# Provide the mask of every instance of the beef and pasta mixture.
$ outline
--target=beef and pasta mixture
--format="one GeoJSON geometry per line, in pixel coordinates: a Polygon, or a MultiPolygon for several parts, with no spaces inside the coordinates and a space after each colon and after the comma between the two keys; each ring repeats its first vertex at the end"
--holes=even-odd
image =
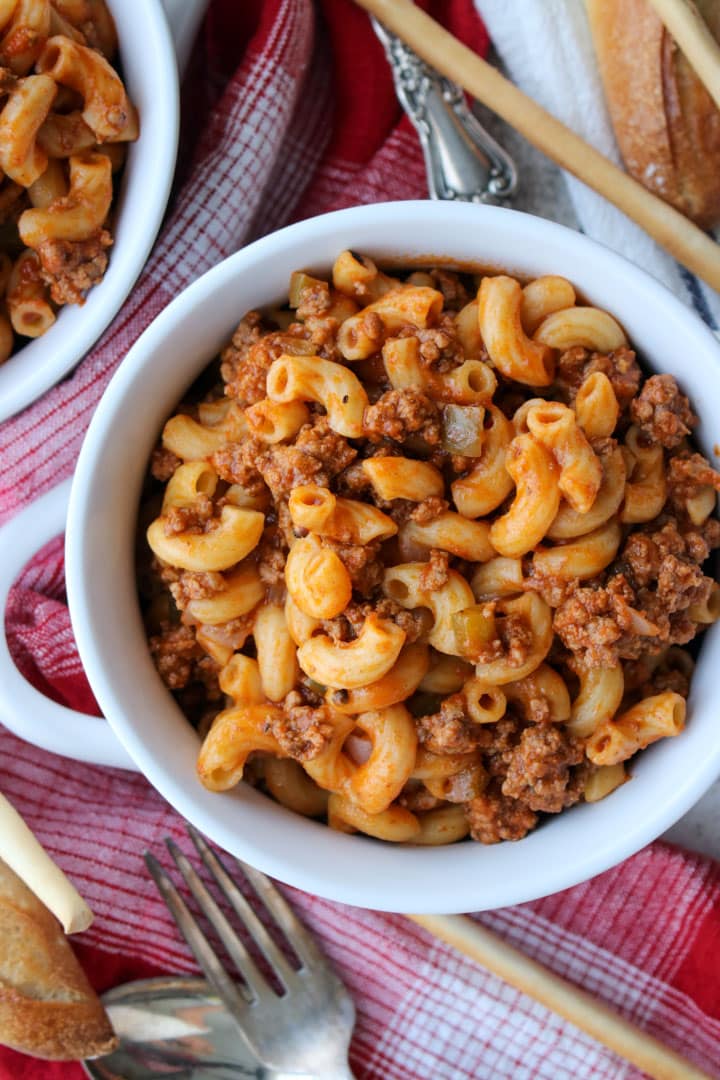
{"type": "Polygon", "coordinates": [[[88,291],[104,277],[113,238],[108,224],[115,179],[124,161],[126,144],[138,137],[138,117],[116,68],[117,38],[113,20],[104,0],[37,0],[0,5],[0,364],[9,358],[18,339],[39,337],[54,323],[59,306],[83,303],[88,291]]]}
{"type": "Polygon", "coordinates": [[[159,673],[203,738],[197,772],[208,789],[226,791],[245,778],[299,813],[326,818],[331,827],[394,841],[436,845],[470,837],[485,844],[520,839],[547,815],[606,796],[629,778],[628,762],[650,743],[683,730],[692,660],[684,647],[720,614],[720,589],[704,568],[720,537],[714,513],[720,477],[691,443],[696,418],[680,386],[670,374],[644,375],[622,329],[609,313],[579,303],[569,280],[549,275],[523,285],[508,275],[475,276],[438,269],[389,276],[367,258],[343,251],[327,281],[300,271],[291,277],[288,307],[245,315],[223,353],[167,424],[153,457],[144,516],[148,545],[141,583],[150,648],[159,673]]]}

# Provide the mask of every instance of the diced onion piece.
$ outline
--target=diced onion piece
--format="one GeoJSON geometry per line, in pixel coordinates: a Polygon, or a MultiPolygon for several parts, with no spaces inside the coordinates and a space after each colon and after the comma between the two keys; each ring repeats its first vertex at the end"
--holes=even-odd
{"type": "Polygon", "coordinates": [[[464,609],[451,615],[451,624],[456,643],[458,655],[467,658],[476,658],[489,643],[497,637],[493,604],[477,604],[464,609]]]}
{"type": "Polygon", "coordinates": [[[485,434],[484,427],[485,409],[481,406],[466,406],[449,404],[444,408],[442,422],[442,447],[445,451],[471,457],[478,457],[482,452],[485,434]]]}
{"type": "Polygon", "coordinates": [[[313,286],[326,284],[302,271],[296,271],[291,274],[289,290],[289,306],[293,309],[299,307],[302,302],[302,293],[313,286]]]}

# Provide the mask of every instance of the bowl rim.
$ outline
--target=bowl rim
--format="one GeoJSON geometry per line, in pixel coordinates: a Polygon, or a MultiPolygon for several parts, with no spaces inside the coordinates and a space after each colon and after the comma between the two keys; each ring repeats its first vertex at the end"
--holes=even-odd
{"type": "MultiPolygon", "coordinates": [[[[292,865],[247,833],[239,837],[217,803],[217,813],[197,791],[183,789],[146,747],[139,725],[116,705],[114,683],[108,677],[99,656],[97,634],[100,624],[87,615],[92,583],[83,576],[89,549],[84,524],[93,508],[90,495],[97,462],[107,448],[106,439],[113,420],[136,381],[173,327],[201,308],[210,311],[212,294],[221,283],[234,281],[255,264],[306,238],[342,236],[345,224],[358,229],[370,223],[385,226],[389,237],[398,219],[430,214],[443,223],[478,226],[482,214],[486,223],[498,228],[525,227],[534,243],[548,239],[574,254],[594,259],[604,271],[632,281],[634,291],[661,305],[665,320],[680,320],[683,329],[715,363],[720,359],[720,344],[698,317],[658,281],[614,251],[566,227],[504,208],[415,201],[347,208],[297,223],[254,242],[205,273],[172,301],[149,326],[117,370],[93,418],[81,450],[71,494],[66,545],[66,560],[69,606],[79,649],[91,686],[112,727],[149,781],[178,811],[221,846],[284,882],[336,901],[382,910],[426,912],[483,910],[532,900],[568,888],[611,868],[655,839],[683,815],[720,775],[720,743],[695,762],[697,769],[679,778],[654,804],[653,814],[641,820],[628,820],[624,831],[605,836],[571,863],[544,864],[535,876],[542,881],[539,887],[518,877],[513,883],[483,880],[481,871],[447,887],[443,881],[429,882],[426,895],[415,895],[410,903],[397,881],[371,882],[361,896],[355,885],[333,876],[332,868],[307,865],[300,853],[292,865]]],[[[443,863],[450,865],[446,854],[451,848],[422,849],[430,875],[441,879],[443,863]]],[[[526,853],[531,861],[546,825],[525,837],[521,846],[495,845],[526,853]]],[[[377,842],[352,836],[352,843],[377,850],[377,842]]],[[[208,362],[205,356],[198,359],[197,372],[208,362]]],[[[390,245],[400,250],[402,241],[390,245]]],[[[460,845],[470,851],[475,845],[460,845]]]]}
{"type": "MultiPolygon", "coordinates": [[[[180,116],[179,82],[176,58],[169,25],[159,0],[149,0],[129,18],[127,12],[121,19],[136,26],[135,34],[142,37],[144,53],[150,58],[155,87],[164,86],[163,93],[153,93],[153,107],[156,111],[153,140],[142,153],[153,162],[155,183],[144,189],[143,232],[135,231],[124,245],[122,263],[113,275],[113,250],[107,273],[80,310],[69,329],[63,326],[71,312],[60,308],[57,320],[44,335],[30,341],[8,359],[0,370],[0,423],[18,413],[36,400],[76,366],[96,343],[118,313],[145,266],[163,219],[173,181],[178,144],[180,116]],[[45,344],[44,355],[24,363],[26,351],[34,347],[40,352],[45,344]]],[[[126,34],[120,33],[120,60],[133,47],[126,34]]],[[[108,0],[114,18],[125,9],[122,0],[108,0]]],[[[123,200],[128,180],[126,171],[118,197],[123,200]]],[[[141,148],[138,142],[129,146],[129,157],[141,148]]]]}

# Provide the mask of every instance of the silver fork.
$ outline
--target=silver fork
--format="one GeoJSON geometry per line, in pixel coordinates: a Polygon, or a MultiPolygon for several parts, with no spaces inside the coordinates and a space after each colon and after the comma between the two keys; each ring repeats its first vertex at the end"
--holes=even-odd
{"type": "Polygon", "coordinates": [[[348,1064],[348,1050],[355,1019],[354,1003],[341,980],[335,975],[313,939],[266,875],[234,859],[295,953],[300,966],[293,966],[285,957],[217,855],[194,828],[186,826],[203,863],[266,960],[285,992],[280,996],[273,990],[186,856],[169,837],[166,844],[197,905],[213,927],[243,980],[238,982],[228,973],[174,884],[152,853],[145,852],[145,862],[183,937],[189,945],[205,975],[237,1023],[248,1046],[265,1068],[284,1073],[310,1075],[320,1080],[354,1080],[348,1064]]]}

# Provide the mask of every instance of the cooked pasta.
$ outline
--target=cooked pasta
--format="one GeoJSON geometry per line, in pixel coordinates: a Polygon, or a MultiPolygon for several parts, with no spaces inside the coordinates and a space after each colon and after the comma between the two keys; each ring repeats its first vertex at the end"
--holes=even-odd
{"type": "MultiPolygon", "coordinates": [[[[483,843],[520,839],[545,815],[608,796],[631,778],[634,754],[683,730],[692,662],[680,646],[720,616],[720,588],[702,567],[711,549],[720,545],[720,525],[713,516],[720,477],[688,443],[695,417],[674,378],[643,375],[621,327],[610,314],[578,303],[572,283],[554,274],[523,283],[505,274],[480,278],[438,269],[386,273],[367,257],[342,252],[327,279],[298,270],[290,280],[288,309],[248,313],[215,369],[165,425],[151,465],[146,539],[154,560],[141,571],[146,624],[157,668],[202,737],[197,773],[207,788],[221,792],[246,779],[294,812],[325,819],[331,828],[391,842],[437,845],[472,838],[483,843]]],[[[43,309],[35,278],[9,315],[43,309]]]]}

